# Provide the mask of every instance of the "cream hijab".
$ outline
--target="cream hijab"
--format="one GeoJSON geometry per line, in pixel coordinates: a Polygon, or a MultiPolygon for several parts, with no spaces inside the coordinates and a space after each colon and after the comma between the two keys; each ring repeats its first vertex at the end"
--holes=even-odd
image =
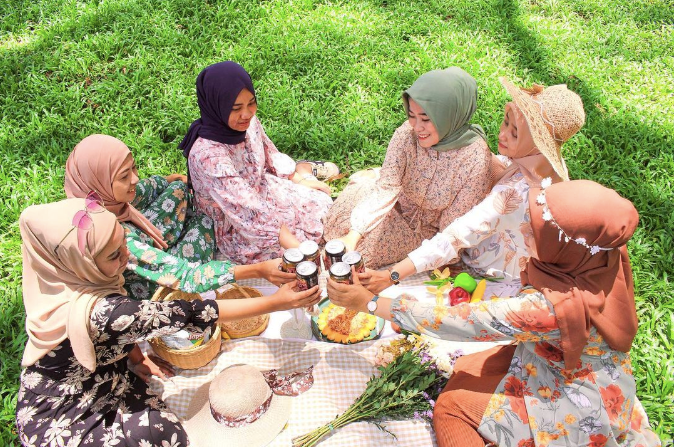
{"type": "Polygon", "coordinates": [[[67,199],[59,202],[28,207],[20,216],[19,223],[22,240],[23,268],[23,295],[26,312],[26,328],[28,339],[22,361],[22,366],[32,365],[68,338],[78,362],[92,372],[96,367],[96,358],[93,344],[88,334],[88,320],[96,299],[114,294],[125,295],[123,275],[112,277],[105,276],[94,263],[94,258],[109,242],[118,224],[115,215],[107,211],[89,214],[93,221],[93,226],[87,233],[87,251],[83,255],[78,248],[77,229],[73,229],[72,220],[78,211],[85,209],[85,199],[67,199]],[[58,253],[54,250],[58,245],[58,253]]]}
{"type": "Polygon", "coordinates": [[[156,247],[166,249],[168,246],[162,237],[162,233],[139,211],[129,203],[117,201],[114,196],[112,187],[115,177],[123,163],[132,155],[127,146],[121,141],[113,137],[105,135],[90,135],[77,144],[69,156],[66,164],[65,181],[64,187],[67,197],[72,198],[76,197],[83,198],[92,190],[96,191],[104,201],[105,207],[117,216],[118,220],[125,222],[131,222],[153,239],[156,247]]]}
{"type": "Polygon", "coordinates": [[[556,173],[551,163],[535,146],[529,127],[529,125],[524,115],[514,103],[511,102],[506,104],[505,109],[506,116],[510,112],[515,121],[517,126],[519,143],[515,154],[509,154],[512,162],[507,168],[494,154],[491,165],[492,187],[499,182],[503,182],[517,173],[521,172],[530,187],[540,187],[542,180],[547,177],[551,178],[553,183],[561,182],[562,178],[556,173]]]}

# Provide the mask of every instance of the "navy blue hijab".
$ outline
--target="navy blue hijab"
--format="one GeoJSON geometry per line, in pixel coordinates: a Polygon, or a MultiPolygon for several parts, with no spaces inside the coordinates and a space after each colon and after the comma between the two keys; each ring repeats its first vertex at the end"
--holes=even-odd
{"type": "Polygon", "coordinates": [[[181,143],[177,146],[183,151],[183,155],[187,158],[195,141],[200,137],[226,144],[238,144],[245,140],[246,131],[237,131],[228,126],[229,117],[235,101],[240,92],[245,89],[256,95],[250,75],[237,63],[230,61],[225,61],[207,67],[197,76],[196,85],[198,104],[202,116],[193,122],[181,143]]]}

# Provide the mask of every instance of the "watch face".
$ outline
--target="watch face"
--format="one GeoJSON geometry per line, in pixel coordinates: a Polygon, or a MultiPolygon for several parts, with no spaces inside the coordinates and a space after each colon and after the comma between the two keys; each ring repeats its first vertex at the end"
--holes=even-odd
{"type": "Polygon", "coordinates": [[[400,276],[398,272],[396,271],[392,271],[390,275],[391,280],[394,281],[398,281],[400,276]]]}
{"type": "Polygon", "coordinates": [[[376,311],[377,307],[377,303],[375,301],[371,301],[367,303],[367,305],[368,311],[372,312],[376,311]]]}

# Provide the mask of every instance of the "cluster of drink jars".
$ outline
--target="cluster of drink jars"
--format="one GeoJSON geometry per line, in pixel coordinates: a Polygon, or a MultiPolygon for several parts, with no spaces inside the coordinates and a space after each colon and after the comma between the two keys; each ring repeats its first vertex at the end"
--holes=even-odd
{"type": "Polygon", "coordinates": [[[302,242],[299,247],[285,250],[280,267],[282,271],[296,274],[298,282],[297,286],[298,290],[307,290],[319,284],[318,278],[321,272],[321,263],[335,282],[352,284],[351,266],[355,267],[357,273],[365,272],[364,261],[360,253],[356,251],[346,252],[346,248],[341,240],[332,240],[326,243],[323,257],[317,243],[313,241],[302,242]]]}

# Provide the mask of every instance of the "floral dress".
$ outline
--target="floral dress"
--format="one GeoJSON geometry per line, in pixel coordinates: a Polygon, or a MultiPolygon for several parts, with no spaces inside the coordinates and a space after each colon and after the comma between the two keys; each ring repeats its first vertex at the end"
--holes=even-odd
{"type": "Polygon", "coordinates": [[[516,346],[509,370],[497,387],[482,418],[478,431],[484,438],[500,446],[523,447],[558,445],[587,446],[660,446],[658,438],[650,428],[645,412],[636,397],[636,387],[629,354],[611,349],[594,328],[576,369],[564,369],[563,356],[560,347],[560,332],[552,305],[542,293],[532,288],[525,288],[517,297],[447,307],[417,302],[413,297],[403,295],[394,300],[391,310],[394,321],[405,328],[428,335],[456,341],[512,341],[516,346]]]}
{"type": "Polygon", "coordinates": [[[368,268],[376,268],[399,261],[420,245],[423,240],[430,238],[481,201],[489,191],[491,154],[485,141],[480,139],[463,148],[441,152],[419,146],[412,127],[406,122],[395,131],[389,144],[379,177],[376,181],[365,179],[353,182],[344,189],[324,220],[326,240],[342,237],[352,229],[363,236],[356,248],[362,254],[368,268]]]}
{"type": "Polygon", "coordinates": [[[99,300],[92,309],[89,332],[96,351],[97,363],[96,370],[92,373],[77,362],[68,339],[22,372],[16,411],[16,420],[19,437],[24,447],[126,446],[149,447],[184,447],[189,445],[187,436],[177,418],[140,378],[131,373],[127,365],[127,356],[137,342],[176,332],[181,329],[198,332],[214,327],[218,317],[218,307],[215,301],[170,301],[166,302],[134,301],[122,296],[113,296],[99,300]]]}
{"type": "Polygon", "coordinates": [[[150,299],[159,285],[192,293],[201,293],[215,289],[234,281],[233,272],[235,265],[228,261],[214,261],[215,242],[212,220],[201,213],[187,218],[188,196],[186,185],[181,180],[170,183],[162,176],[153,176],[139,182],[136,187],[136,198],[132,204],[144,214],[162,233],[170,248],[166,251],[155,248],[152,239],[134,225],[128,222],[122,223],[126,230],[127,246],[130,252],[129,262],[125,274],[125,286],[130,297],[137,300],[150,299]]]}
{"type": "Polygon", "coordinates": [[[530,223],[528,200],[529,186],[521,173],[517,173],[503,182],[495,185],[489,195],[467,213],[457,219],[430,239],[423,241],[420,247],[408,254],[418,272],[435,269],[446,264],[453,264],[461,260],[468,269],[478,277],[501,277],[503,281],[519,283],[520,271],[525,267],[530,255],[530,243],[533,236],[530,223]]]}
{"type": "Polygon", "coordinates": [[[188,160],[197,208],[214,220],[217,245],[226,258],[241,264],[259,262],[282,256],[282,251],[278,239],[281,226],[285,224],[300,241],[309,240],[320,241],[323,231],[321,220],[332,204],[332,199],[325,193],[294,183],[287,179],[295,172],[296,164],[289,156],[279,152],[267,135],[258,119],[254,117],[246,134],[245,141],[238,144],[224,144],[198,137],[192,148],[188,160]]]}

